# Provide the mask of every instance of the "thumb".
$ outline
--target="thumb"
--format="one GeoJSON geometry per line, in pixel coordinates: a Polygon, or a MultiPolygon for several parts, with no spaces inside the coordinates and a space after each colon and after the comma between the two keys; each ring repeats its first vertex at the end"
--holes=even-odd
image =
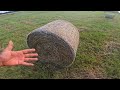
{"type": "Polygon", "coordinates": [[[10,50],[10,52],[13,48],[13,42],[10,40],[7,47],[6,46],[5,50],[10,50]]]}

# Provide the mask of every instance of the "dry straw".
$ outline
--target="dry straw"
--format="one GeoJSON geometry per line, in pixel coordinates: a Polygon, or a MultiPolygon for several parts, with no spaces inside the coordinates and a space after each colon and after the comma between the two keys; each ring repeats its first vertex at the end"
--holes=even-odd
{"type": "Polygon", "coordinates": [[[79,34],[78,30],[74,25],[67,21],[63,20],[58,20],[51,22],[39,28],[34,30],[28,35],[27,39],[27,43],[30,48],[35,48],[37,52],[39,55],[39,61],[45,65],[47,67],[52,68],[50,67],[58,68],[62,68],[67,67],[71,65],[75,59],[76,54],[79,42],[79,34]]]}

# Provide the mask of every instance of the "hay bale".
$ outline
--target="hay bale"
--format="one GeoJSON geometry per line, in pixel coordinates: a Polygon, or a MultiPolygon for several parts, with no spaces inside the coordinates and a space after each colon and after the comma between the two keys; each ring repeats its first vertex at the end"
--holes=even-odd
{"type": "Polygon", "coordinates": [[[105,18],[109,19],[113,19],[115,16],[115,14],[105,14],[105,18]]]}
{"type": "Polygon", "coordinates": [[[37,52],[39,55],[39,61],[45,65],[45,66],[55,68],[62,68],[70,66],[75,59],[76,54],[78,45],[79,43],[79,33],[77,28],[69,22],[64,20],[57,20],[52,22],[51,22],[39,28],[34,30],[28,35],[27,39],[27,43],[30,48],[35,48],[37,52]]]}

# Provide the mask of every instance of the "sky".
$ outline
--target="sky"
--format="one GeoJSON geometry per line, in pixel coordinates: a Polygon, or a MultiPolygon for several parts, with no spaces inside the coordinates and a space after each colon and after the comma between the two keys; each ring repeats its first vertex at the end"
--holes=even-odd
{"type": "Polygon", "coordinates": [[[10,11],[0,11],[0,13],[3,13],[8,12],[10,11]]]}

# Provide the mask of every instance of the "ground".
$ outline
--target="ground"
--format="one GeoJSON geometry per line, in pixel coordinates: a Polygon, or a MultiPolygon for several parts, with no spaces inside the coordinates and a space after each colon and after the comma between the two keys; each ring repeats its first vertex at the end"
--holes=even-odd
{"type": "Polygon", "coordinates": [[[91,11],[20,11],[12,14],[0,15],[0,44],[2,48],[5,48],[9,40],[12,40],[14,43],[14,50],[19,50],[28,48],[26,41],[26,38],[29,33],[33,30],[48,23],[49,22],[60,19],[66,20],[70,22],[76,26],[79,30],[80,36],[80,43],[78,48],[76,57],[75,61],[71,67],[56,71],[50,71],[45,69],[40,64],[38,67],[37,63],[34,67],[19,66],[5,67],[0,67],[0,79],[105,79],[120,78],[120,15],[116,14],[114,19],[108,19],[104,18],[105,16],[105,12],[91,11]]]}

